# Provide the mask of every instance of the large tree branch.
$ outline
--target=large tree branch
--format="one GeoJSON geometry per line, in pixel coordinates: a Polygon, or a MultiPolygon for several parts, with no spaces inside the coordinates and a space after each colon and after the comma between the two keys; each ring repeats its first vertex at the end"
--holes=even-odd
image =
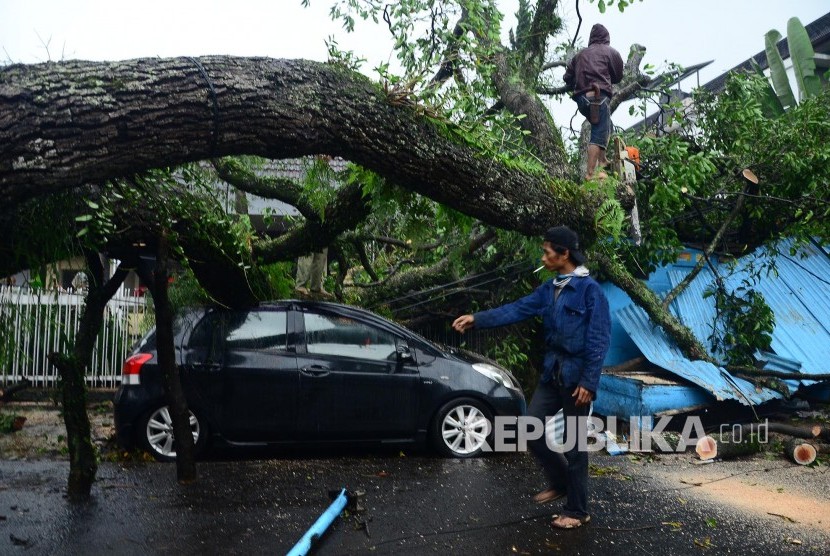
{"type": "MultiPolygon", "coordinates": [[[[219,56],[198,58],[141,59],[118,62],[69,62],[8,66],[0,70],[0,206],[6,208],[21,201],[80,184],[110,179],[153,168],[228,155],[252,154],[270,158],[294,157],[324,152],[351,160],[404,187],[493,225],[536,236],[550,225],[552,216],[584,234],[588,243],[594,238],[593,212],[602,199],[573,184],[553,183],[545,173],[530,171],[459,139],[448,122],[437,125],[415,107],[390,105],[381,89],[365,77],[335,65],[307,61],[219,56]]],[[[559,167],[549,158],[555,176],[564,174],[565,160],[562,150],[559,167]]],[[[520,99],[508,93],[516,109],[520,99]]]]}
{"type": "Polygon", "coordinates": [[[548,0],[540,0],[536,16],[525,37],[518,37],[516,42],[518,51],[510,51],[495,42],[489,37],[481,33],[476,36],[491,54],[487,60],[493,67],[492,79],[499,99],[510,113],[522,117],[518,123],[526,133],[525,140],[539,159],[543,162],[551,176],[562,179],[567,173],[566,155],[562,139],[545,105],[532,88],[536,85],[541,58],[536,63],[530,62],[538,55],[543,58],[548,34],[558,25],[559,21],[555,14],[551,13],[557,2],[548,0]],[[535,31],[530,29],[535,25],[535,31]]]}
{"type": "Polygon", "coordinates": [[[260,240],[254,244],[253,251],[255,258],[264,262],[271,262],[291,260],[301,255],[327,247],[343,232],[357,227],[370,213],[370,201],[364,197],[361,185],[357,183],[344,185],[338,192],[335,201],[326,206],[323,219],[309,219],[303,224],[286,234],[274,239],[260,240]]]}
{"type": "Polygon", "coordinates": [[[556,11],[558,0],[538,0],[528,34],[520,43],[524,48],[523,57],[525,61],[522,65],[526,78],[535,81],[543,69],[543,64],[547,51],[547,42],[549,37],[561,30],[562,24],[561,19],[557,16],[556,11]]]}
{"type": "Polygon", "coordinates": [[[302,188],[295,181],[288,178],[277,177],[268,175],[258,175],[242,164],[237,163],[233,158],[212,159],[212,164],[220,178],[234,187],[264,198],[280,200],[295,207],[306,218],[319,219],[319,216],[310,204],[305,201],[302,188]]]}
{"type": "Polygon", "coordinates": [[[654,292],[643,283],[635,278],[618,262],[599,252],[594,252],[593,256],[606,276],[616,285],[626,292],[637,304],[645,310],[653,323],[663,328],[665,332],[677,342],[678,347],[693,359],[697,359],[715,363],[705,348],[695,337],[692,332],[667,311],[663,309],[661,301],[654,292]]]}

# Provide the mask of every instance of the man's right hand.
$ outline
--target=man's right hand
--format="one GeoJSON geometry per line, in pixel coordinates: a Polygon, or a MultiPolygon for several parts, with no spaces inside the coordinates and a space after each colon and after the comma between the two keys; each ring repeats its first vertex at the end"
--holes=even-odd
{"type": "Polygon", "coordinates": [[[459,317],[453,322],[452,327],[460,333],[464,334],[463,333],[474,326],[474,319],[473,315],[467,314],[459,317]]]}

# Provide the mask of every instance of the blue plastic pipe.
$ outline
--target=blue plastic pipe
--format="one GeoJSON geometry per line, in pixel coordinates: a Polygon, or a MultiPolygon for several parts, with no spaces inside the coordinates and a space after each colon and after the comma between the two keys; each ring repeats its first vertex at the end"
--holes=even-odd
{"type": "Polygon", "coordinates": [[[344,487],[340,494],[297,543],[287,554],[287,556],[303,556],[307,555],[311,548],[313,542],[323,535],[327,529],[334,520],[341,512],[348,502],[348,498],[344,487]]]}

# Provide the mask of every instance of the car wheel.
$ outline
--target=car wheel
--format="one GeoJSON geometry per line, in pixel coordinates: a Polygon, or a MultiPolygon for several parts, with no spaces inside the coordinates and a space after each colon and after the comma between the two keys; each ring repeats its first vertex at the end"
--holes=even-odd
{"type": "MultiPolygon", "coordinates": [[[[176,447],[173,430],[172,418],[169,407],[166,405],[149,412],[142,422],[141,430],[141,442],[144,448],[158,460],[167,462],[176,460],[176,447]]],[[[194,455],[201,454],[207,442],[207,425],[190,410],[190,425],[193,436],[194,446],[194,455]]]]}
{"type": "Polygon", "coordinates": [[[460,398],[451,401],[444,405],[438,412],[432,426],[432,439],[435,446],[440,453],[448,457],[463,458],[475,457],[482,452],[493,429],[491,412],[481,403],[471,398],[460,398]]]}

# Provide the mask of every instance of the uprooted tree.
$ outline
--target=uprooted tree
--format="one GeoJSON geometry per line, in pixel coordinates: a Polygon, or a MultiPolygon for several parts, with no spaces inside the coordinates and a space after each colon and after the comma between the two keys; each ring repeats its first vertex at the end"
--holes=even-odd
{"type": "MultiPolygon", "coordinates": [[[[413,282],[439,284],[479,269],[483,261],[496,267],[510,257],[531,259],[524,237],[538,238],[551,224],[565,224],[579,231],[601,273],[623,289],[691,358],[712,360],[706,349],[636,277],[672,257],[684,241],[740,253],[781,234],[826,237],[827,188],[828,160],[826,94],[773,118],[762,110],[761,78],[737,79],[720,99],[704,99],[694,133],[641,141],[651,169],[636,191],[644,240],[638,247],[627,240],[623,222],[633,200],[617,193],[617,181],[579,183],[577,168],[543,99],[563,92],[555,73],[573,51],[574,42],[555,50],[552,39],[562,31],[556,1],[522,2],[508,45],[500,40],[501,15],[492,1],[442,2],[439,11],[423,0],[404,0],[384,6],[370,3],[367,16],[382,14],[398,45],[402,76],[381,67],[379,83],[355,71],[355,57],[332,48],[330,63],[222,56],[98,62],[73,61],[4,67],[0,72],[0,227],[1,275],[25,267],[18,245],[23,214],[70,189],[107,200],[114,187],[121,191],[110,203],[119,233],[100,234],[101,249],[128,251],[135,239],[158,237],[158,229],[175,231],[175,251],[214,298],[227,305],[243,305],[271,292],[262,266],[337,243],[341,274],[355,265],[363,268],[371,286],[407,291],[413,282]],[[217,176],[240,190],[290,202],[304,215],[301,223],[275,238],[255,233],[212,233],[233,226],[231,219],[199,218],[202,200],[173,180],[145,179],[151,169],[172,168],[198,161],[211,161],[217,176]],[[340,178],[345,184],[315,205],[313,190],[257,173],[239,155],[280,159],[322,154],[342,157],[353,165],[340,178]],[[166,209],[163,218],[142,199],[158,195],[166,209]],[[392,276],[410,258],[418,267],[392,276]],[[440,245],[418,259],[417,248],[440,245]],[[415,23],[425,16],[431,24],[423,27],[415,23]],[[747,167],[758,179],[747,182],[747,167]]],[[[633,44],[614,109],[648,79],[638,69],[646,49],[633,44]]],[[[355,2],[339,1],[333,13],[349,20],[355,2]]]]}

